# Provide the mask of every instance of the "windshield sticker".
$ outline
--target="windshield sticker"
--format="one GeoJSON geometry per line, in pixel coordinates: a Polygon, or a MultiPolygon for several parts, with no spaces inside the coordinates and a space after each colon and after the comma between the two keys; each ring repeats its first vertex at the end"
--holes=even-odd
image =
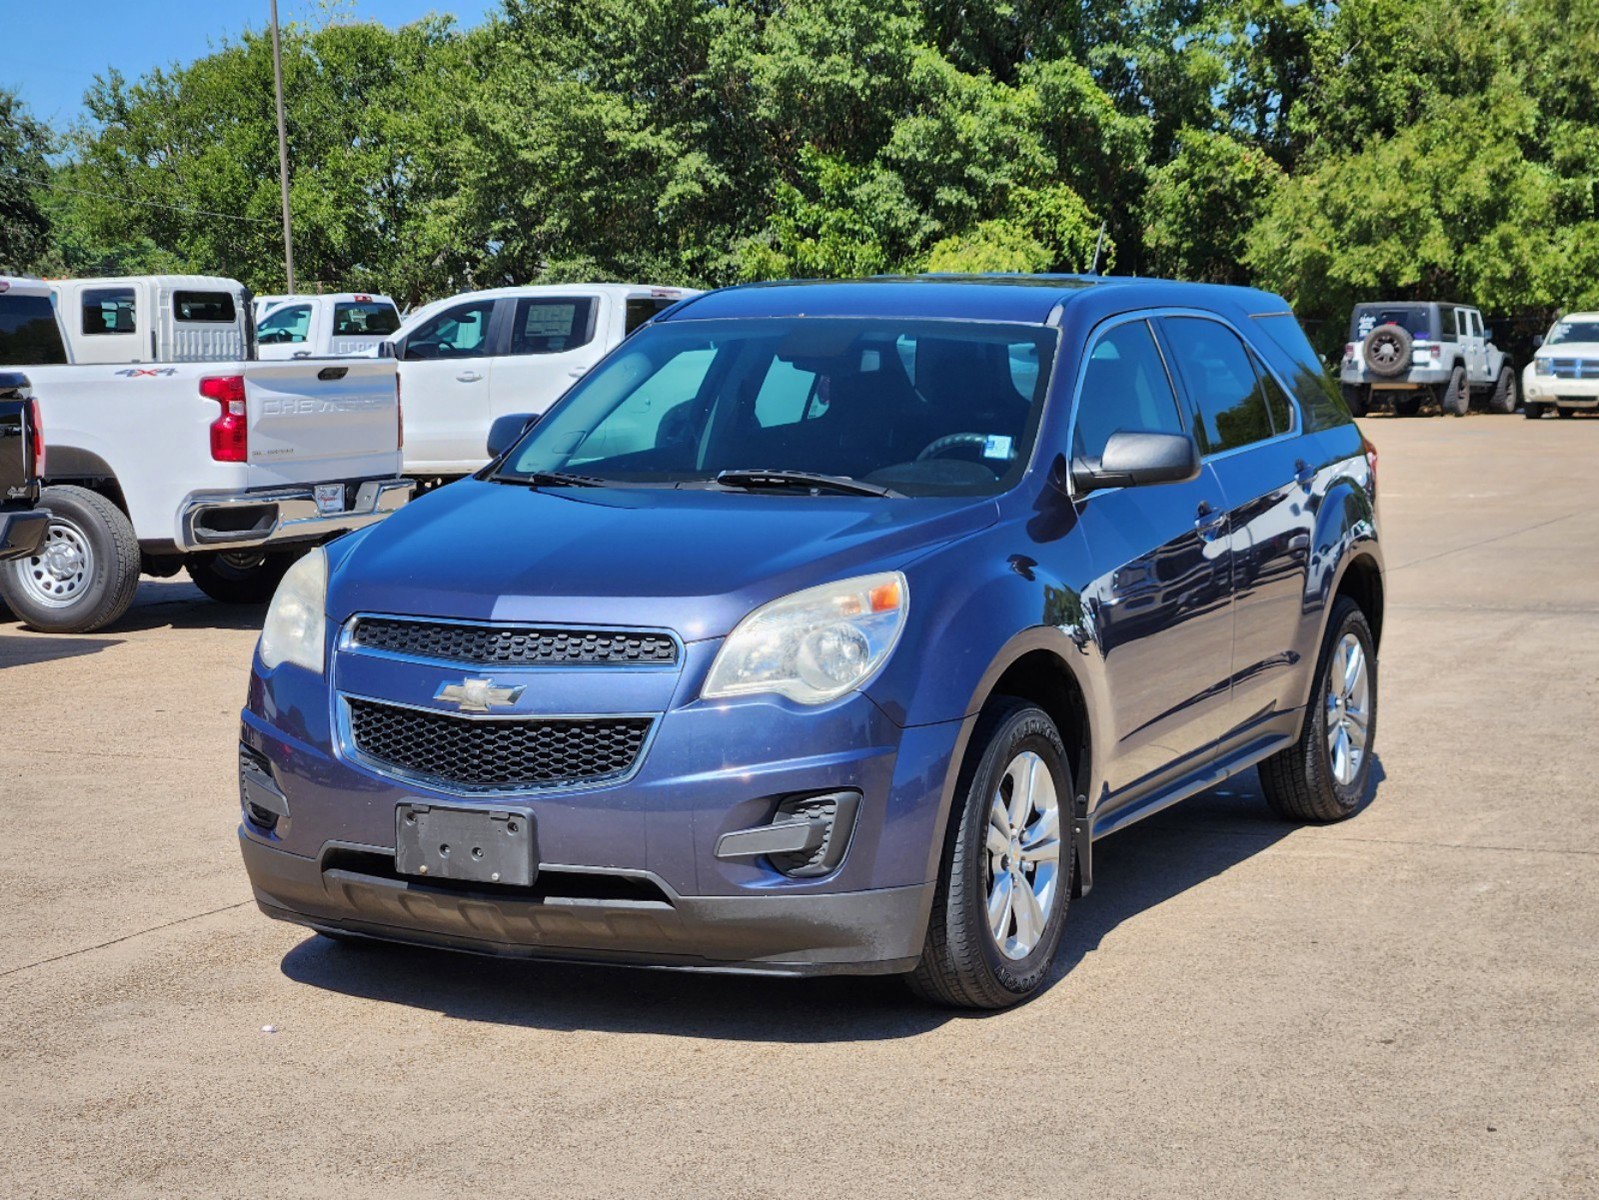
{"type": "Polygon", "coordinates": [[[989,459],[1007,460],[1012,457],[1013,438],[1005,435],[989,435],[984,445],[983,457],[989,459]]]}

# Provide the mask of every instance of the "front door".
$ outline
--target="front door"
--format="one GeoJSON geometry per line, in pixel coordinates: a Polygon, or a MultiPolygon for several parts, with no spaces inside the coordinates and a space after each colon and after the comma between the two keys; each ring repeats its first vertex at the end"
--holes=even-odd
{"type": "MultiPolygon", "coordinates": [[[[1080,525],[1097,575],[1084,591],[1084,606],[1102,661],[1107,695],[1115,697],[1107,730],[1104,780],[1114,807],[1137,798],[1190,764],[1225,731],[1233,647],[1231,580],[1226,552],[1227,517],[1224,493],[1215,472],[1207,467],[1189,483],[1097,490],[1078,501],[1080,525]]],[[[1097,458],[1116,431],[1187,432],[1174,387],[1147,320],[1134,317],[1101,327],[1094,337],[1079,390],[1072,439],[1073,457],[1097,458]]]]}
{"type": "Polygon", "coordinates": [[[492,389],[493,416],[522,412],[542,414],[601,357],[606,339],[599,335],[601,300],[595,296],[524,296],[504,303],[511,308],[510,333],[503,355],[496,358],[492,389]]]}

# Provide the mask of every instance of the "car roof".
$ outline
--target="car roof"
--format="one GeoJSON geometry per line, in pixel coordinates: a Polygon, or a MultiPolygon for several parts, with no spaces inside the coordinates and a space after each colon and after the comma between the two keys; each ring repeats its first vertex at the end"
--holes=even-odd
{"type": "Polygon", "coordinates": [[[48,296],[52,293],[49,283],[41,278],[0,275],[0,292],[9,292],[13,294],[41,296],[48,296]]]}
{"type": "Polygon", "coordinates": [[[1185,307],[1256,313],[1288,312],[1288,304],[1280,298],[1256,289],[1138,277],[994,274],[890,276],[851,281],[792,280],[740,285],[705,293],[669,309],[657,321],[766,317],[890,317],[1010,322],[1042,325],[1058,321],[1066,310],[1078,306],[1110,312],[1152,307],[1185,307]]]}

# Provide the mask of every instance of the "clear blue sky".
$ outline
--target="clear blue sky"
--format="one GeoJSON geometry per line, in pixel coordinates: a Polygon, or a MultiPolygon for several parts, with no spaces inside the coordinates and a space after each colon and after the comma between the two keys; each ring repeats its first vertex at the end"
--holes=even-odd
{"type": "MultiPolygon", "coordinates": [[[[132,80],[156,67],[189,62],[247,28],[265,29],[269,22],[269,0],[0,0],[0,86],[17,92],[34,116],[64,130],[82,115],[82,96],[95,77],[114,66],[132,80]]],[[[343,0],[333,6],[339,15],[399,26],[432,12],[454,15],[462,25],[476,25],[495,3],[489,0],[343,0]]],[[[321,23],[323,5],[313,0],[279,0],[280,22],[302,19],[321,23]]]]}

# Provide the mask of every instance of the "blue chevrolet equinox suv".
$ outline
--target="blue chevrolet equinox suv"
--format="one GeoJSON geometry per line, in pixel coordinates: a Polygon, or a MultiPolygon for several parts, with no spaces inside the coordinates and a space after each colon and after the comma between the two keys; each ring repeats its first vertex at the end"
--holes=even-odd
{"type": "Polygon", "coordinates": [[[625,341],[540,417],[501,418],[489,434],[489,466],[297,561],[271,603],[253,663],[240,745],[241,849],[261,910],[336,938],[382,939],[504,955],[787,974],[902,972],[926,999],[992,1009],[1026,998],[1048,980],[1072,898],[1089,891],[1093,841],[1253,766],[1273,810],[1292,821],[1337,821],[1357,811],[1371,780],[1384,588],[1375,499],[1376,462],[1284,300],[1260,291],[1149,280],[1059,277],[935,277],[748,285],[683,300],[625,341]]]}

